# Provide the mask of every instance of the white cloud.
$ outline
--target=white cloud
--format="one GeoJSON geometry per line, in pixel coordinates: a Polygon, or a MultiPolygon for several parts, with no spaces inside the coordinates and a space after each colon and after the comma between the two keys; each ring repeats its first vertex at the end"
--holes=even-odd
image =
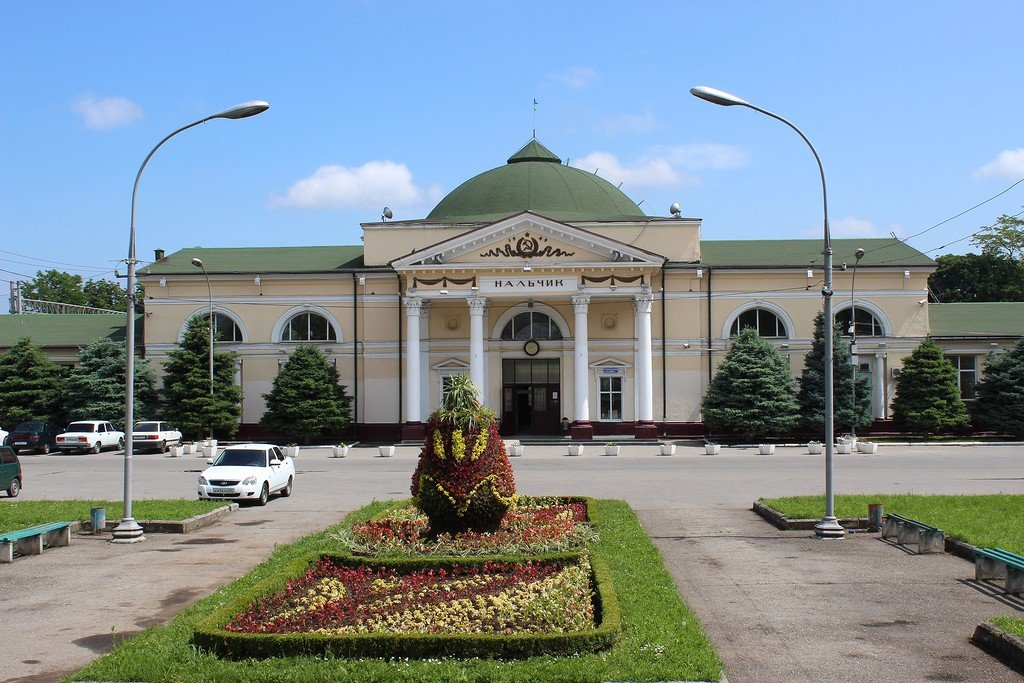
{"type": "Polygon", "coordinates": [[[717,170],[737,168],[746,166],[748,162],[748,156],[745,150],[731,145],[704,143],[652,149],[652,153],[665,157],[673,164],[690,170],[709,169],[717,170]]]}
{"type": "Polygon", "coordinates": [[[648,109],[644,115],[631,115],[625,114],[612,117],[599,122],[597,127],[601,130],[610,135],[616,135],[622,133],[634,133],[645,132],[654,129],[657,125],[652,112],[648,109]]]}
{"type": "Polygon", "coordinates": [[[599,79],[597,72],[591,68],[579,66],[575,66],[558,73],[549,74],[550,79],[566,84],[575,89],[581,89],[587,87],[596,83],[599,79]]]}
{"type": "Polygon", "coordinates": [[[975,171],[973,175],[977,178],[996,176],[1017,179],[1024,177],[1024,147],[1011,150],[1005,150],[999,153],[994,159],[975,171]]]}
{"type": "Polygon", "coordinates": [[[581,158],[572,160],[571,165],[584,170],[597,171],[599,175],[616,184],[621,182],[631,188],[648,187],[659,187],[686,184],[695,184],[698,180],[691,175],[680,172],[665,158],[651,156],[643,157],[631,164],[622,163],[615,155],[606,152],[598,151],[581,158]]]}
{"type": "Polygon", "coordinates": [[[101,130],[106,130],[127,125],[143,117],[143,111],[141,107],[124,97],[110,97],[98,98],[88,93],[76,99],[72,104],[72,109],[82,117],[87,128],[101,130]]]}
{"type": "Polygon", "coordinates": [[[412,174],[404,164],[388,161],[370,161],[361,166],[352,168],[340,165],[327,165],[319,167],[311,176],[298,180],[282,195],[271,193],[268,204],[272,208],[326,209],[350,208],[379,209],[386,205],[390,207],[420,205],[426,197],[431,199],[442,193],[440,186],[431,186],[426,192],[413,183],[412,174]]]}
{"type": "Polygon", "coordinates": [[[874,237],[884,237],[888,233],[883,231],[870,221],[857,218],[851,215],[849,215],[830,223],[830,231],[833,237],[841,237],[852,238],[861,237],[865,238],[874,237]]]}

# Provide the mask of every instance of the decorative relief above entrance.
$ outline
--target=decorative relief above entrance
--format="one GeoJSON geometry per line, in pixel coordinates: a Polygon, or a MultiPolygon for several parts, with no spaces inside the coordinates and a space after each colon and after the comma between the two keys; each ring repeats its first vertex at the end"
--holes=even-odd
{"type": "Polygon", "coordinates": [[[528,232],[509,237],[504,245],[494,247],[480,254],[481,257],[512,257],[526,259],[556,257],[568,257],[575,256],[575,251],[571,252],[555,246],[543,244],[549,240],[545,237],[535,237],[528,232]]]}

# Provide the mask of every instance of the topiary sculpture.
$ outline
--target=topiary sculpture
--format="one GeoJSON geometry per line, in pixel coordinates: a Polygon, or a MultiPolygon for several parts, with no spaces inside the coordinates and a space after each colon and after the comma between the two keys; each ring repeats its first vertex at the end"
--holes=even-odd
{"type": "Polygon", "coordinates": [[[516,501],[514,476],[503,441],[498,432],[494,414],[483,407],[478,400],[478,390],[467,376],[454,377],[444,397],[442,407],[430,416],[426,430],[426,437],[412,481],[411,491],[418,508],[430,518],[431,534],[471,530],[484,531],[496,529],[507,511],[516,501]]]}

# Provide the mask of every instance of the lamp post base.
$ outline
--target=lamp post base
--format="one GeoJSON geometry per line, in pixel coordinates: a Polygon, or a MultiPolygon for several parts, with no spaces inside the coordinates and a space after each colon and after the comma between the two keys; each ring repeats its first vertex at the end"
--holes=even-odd
{"type": "Polygon", "coordinates": [[[147,540],[143,534],[143,528],[132,518],[124,518],[113,531],[112,543],[135,543],[147,540]]]}
{"type": "Polygon", "coordinates": [[[836,517],[825,517],[814,527],[816,537],[826,539],[840,539],[845,538],[846,533],[844,528],[838,523],[836,517]]]}

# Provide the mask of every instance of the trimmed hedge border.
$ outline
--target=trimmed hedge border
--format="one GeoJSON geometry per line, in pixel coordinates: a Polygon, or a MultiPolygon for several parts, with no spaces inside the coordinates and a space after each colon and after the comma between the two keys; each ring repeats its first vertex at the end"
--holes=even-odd
{"type": "MultiPolygon", "coordinates": [[[[261,598],[281,591],[289,581],[303,574],[323,558],[345,566],[390,567],[404,572],[425,568],[449,568],[455,565],[472,566],[492,562],[524,563],[535,562],[569,564],[579,559],[585,553],[577,552],[534,555],[500,555],[465,557],[423,556],[375,558],[344,553],[322,553],[295,560],[278,574],[265,580],[195,625],[192,643],[228,659],[236,659],[302,656],[320,656],[424,659],[430,657],[518,659],[541,655],[566,656],[612,648],[621,634],[621,611],[609,567],[597,553],[586,552],[591,564],[597,626],[591,630],[566,633],[500,635],[492,634],[355,634],[349,635],[240,633],[224,630],[230,620],[261,598]]],[[[596,525],[594,500],[582,497],[550,497],[561,502],[586,502],[589,523],[596,525]]],[[[377,519],[408,504],[408,499],[394,503],[373,518],[377,519]]]]}

